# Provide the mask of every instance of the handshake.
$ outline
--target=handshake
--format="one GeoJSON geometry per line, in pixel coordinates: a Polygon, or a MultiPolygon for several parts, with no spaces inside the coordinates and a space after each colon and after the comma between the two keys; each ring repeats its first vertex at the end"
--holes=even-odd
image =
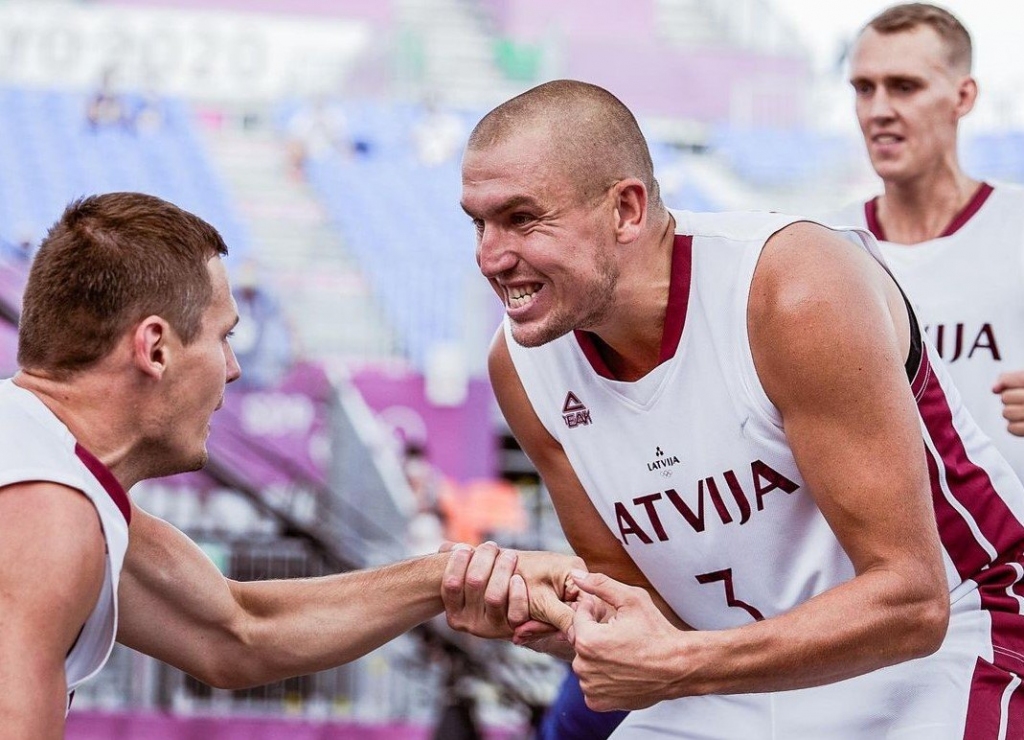
{"type": "Polygon", "coordinates": [[[454,629],[485,638],[508,639],[516,643],[569,660],[574,656],[571,639],[575,611],[581,603],[581,583],[585,584],[588,574],[583,560],[579,557],[553,553],[500,549],[493,543],[487,542],[474,549],[466,545],[447,545],[441,549],[450,550],[450,557],[441,584],[442,596],[449,625],[454,629]]]}
{"type": "Polygon", "coordinates": [[[582,558],[554,553],[500,549],[492,542],[473,548],[466,545],[447,545],[450,556],[440,586],[449,625],[454,629],[487,638],[507,639],[519,644],[572,662],[588,705],[594,710],[639,709],[673,696],[665,693],[671,671],[652,670],[655,666],[670,665],[677,655],[680,640],[693,636],[668,621],[646,589],[627,585],[601,574],[587,572],[582,558]]]}

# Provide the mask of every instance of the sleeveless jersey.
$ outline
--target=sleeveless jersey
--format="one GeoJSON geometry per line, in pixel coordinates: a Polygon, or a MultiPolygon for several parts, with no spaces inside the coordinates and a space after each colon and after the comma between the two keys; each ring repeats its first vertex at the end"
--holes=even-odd
{"type": "MultiPolygon", "coordinates": [[[[539,419],[560,444],[602,518],[655,587],[683,620],[698,629],[726,628],[777,615],[854,576],[854,568],[809,494],[783,432],[780,414],[767,397],[756,374],[747,336],[747,300],[755,267],[765,240],[795,218],[772,214],[702,214],[675,212],[677,232],[666,335],[676,331],[678,344],[650,374],[632,383],[610,378],[585,333],[570,333],[541,347],[526,349],[514,343],[506,322],[506,336],[515,367],[539,419]]],[[[920,411],[950,591],[954,600],[988,576],[992,566],[1017,559],[1024,544],[1024,488],[967,414],[940,363],[933,362],[926,343],[912,387],[920,411]]],[[[845,231],[852,248],[865,249],[881,263],[874,240],[865,232],[845,231]]]]}
{"type": "Polygon", "coordinates": [[[104,578],[99,598],[65,660],[65,674],[69,696],[77,686],[97,673],[106,662],[115,640],[117,625],[117,586],[128,542],[129,502],[124,490],[107,468],[77,442],[65,425],[31,392],[19,387],[8,379],[0,382],[0,486],[30,481],[49,481],[67,486],[81,492],[91,500],[99,517],[106,544],[106,558],[104,578]]]}
{"type": "Polygon", "coordinates": [[[887,242],[876,215],[877,200],[855,205],[828,219],[829,223],[867,228],[878,238],[885,259],[911,300],[938,353],[942,357],[971,414],[1020,476],[1024,480],[1024,439],[1007,432],[1001,399],[990,390],[1000,373],[1024,369],[1024,187],[1001,184],[994,188],[985,184],[940,237],[910,246],[887,242]]]}

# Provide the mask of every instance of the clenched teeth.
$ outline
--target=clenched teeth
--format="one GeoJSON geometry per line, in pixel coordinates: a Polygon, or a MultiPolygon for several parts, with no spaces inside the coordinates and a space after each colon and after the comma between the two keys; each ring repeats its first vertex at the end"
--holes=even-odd
{"type": "Polygon", "coordinates": [[[508,302],[510,307],[516,308],[521,307],[529,303],[533,300],[535,295],[540,289],[540,285],[532,285],[530,286],[521,286],[513,287],[508,289],[508,302]]]}

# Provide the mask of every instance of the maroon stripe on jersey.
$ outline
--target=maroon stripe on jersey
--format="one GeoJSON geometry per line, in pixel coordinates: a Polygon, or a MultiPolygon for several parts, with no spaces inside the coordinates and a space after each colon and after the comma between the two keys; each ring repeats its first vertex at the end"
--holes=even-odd
{"type": "Polygon", "coordinates": [[[80,444],[76,443],[75,452],[78,457],[101,485],[113,501],[124,517],[126,522],[130,524],[131,516],[131,509],[129,500],[125,490],[106,466],[80,444]]]}
{"type": "Polygon", "coordinates": [[[869,231],[880,241],[886,241],[884,231],[878,218],[878,196],[866,202],[864,208],[866,225],[869,231]]]}
{"type": "Polygon", "coordinates": [[[692,265],[692,236],[676,235],[673,248],[669,296],[665,317],[659,363],[664,362],[674,357],[680,341],[686,317],[691,285],[692,265]]]}
{"type": "MultiPolygon", "coordinates": [[[[676,235],[674,238],[668,300],[659,355],[659,364],[673,357],[678,348],[684,327],[689,299],[692,275],[692,236],[676,235]]],[[[590,332],[575,330],[574,335],[577,342],[594,371],[602,377],[613,380],[618,380],[603,358],[600,348],[601,340],[590,332]]]]}
{"type": "MultiPolygon", "coordinates": [[[[1016,518],[996,490],[987,472],[969,459],[963,442],[953,423],[952,412],[938,379],[929,365],[922,377],[924,386],[921,393],[917,395],[919,412],[930,437],[944,464],[946,481],[949,491],[974,520],[983,536],[1001,556],[1018,557],[1024,542],[1024,526],[1016,518]]],[[[945,545],[949,548],[956,533],[939,530],[945,545]]],[[[922,363],[930,363],[926,350],[922,355],[922,363]]],[[[962,572],[966,563],[957,563],[958,571],[962,572]]]]}
{"type": "Polygon", "coordinates": [[[1021,572],[1011,564],[1005,563],[984,570],[975,579],[979,585],[982,608],[990,614],[992,641],[996,654],[995,664],[1024,676],[1024,615],[1021,615],[1021,601],[1013,595],[1014,587],[1020,584],[1021,572]]]}
{"type": "MultiPolygon", "coordinates": [[[[966,224],[980,209],[994,190],[992,186],[987,183],[981,183],[977,190],[968,203],[953,218],[949,224],[939,236],[939,238],[951,236],[966,224]]],[[[866,227],[880,241],[886,241],[885,233],[878,217],[878,196],[865,203],[864,207],[866,227]]]]}
{"type": "Polygon", "coordinates": [[[966,224],[980,209],[994,190],[992,186],[987,183],[981,183],[975,194],[964,208],[958,213],[940,236],[944,237],[952,235],[966,224]]]}
{"type": "Polygon", "coordinates": [[[597,342],[600,341],[596,336],[588,332],[577,330],[573,330],[576,340],[588,361],[594,370],[600,376],[612,380],[617,380],[616,376],[607,365],[597,346],[597,342]]]}
{"type": "Polygon", "coordinates": [[[1006,732],[1005,736],[1007,739],[1016,738],[1024,738],[1024,686],[1018,686],[1011,695],[1008,707],[1006,721],[1006,732]]]}
{"type": "Polygon", "coordinates": [[[974,673],[972,677],[964,735],[964,740],[998,740],[1001,722],[1001,703],[1004,692],[1013,679],[1010,675],[979,657],[976,662],[974,673]]]}
{"type": "Polygon", "coordinates": [[[968,580],[990,562],[990,557],[975,537],[961,513],[951,505],[944,495],[941,483],[938,464],[930,450],[926,450],[926,457],[932,494],[933,507],[941,540],[961,579],[968,580]]]}

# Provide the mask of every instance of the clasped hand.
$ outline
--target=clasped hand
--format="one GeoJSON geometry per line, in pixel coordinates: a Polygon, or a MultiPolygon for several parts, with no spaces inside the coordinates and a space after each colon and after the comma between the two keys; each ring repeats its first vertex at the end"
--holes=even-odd
{"type": "Polygon", "coordinates": [[[487,638],[502,638],[571,661],[590,708],[601,710],[642,708],[679,694],[672,675],[673,653],[684,633],[671,625],[658,609],[645,589],[629,586],[601,574],[587,574],[581,558],[551,553],[502,550],[490,542],[471,550],[453,551],[442,582],[442,596],[451,628],[487,638]]]}

